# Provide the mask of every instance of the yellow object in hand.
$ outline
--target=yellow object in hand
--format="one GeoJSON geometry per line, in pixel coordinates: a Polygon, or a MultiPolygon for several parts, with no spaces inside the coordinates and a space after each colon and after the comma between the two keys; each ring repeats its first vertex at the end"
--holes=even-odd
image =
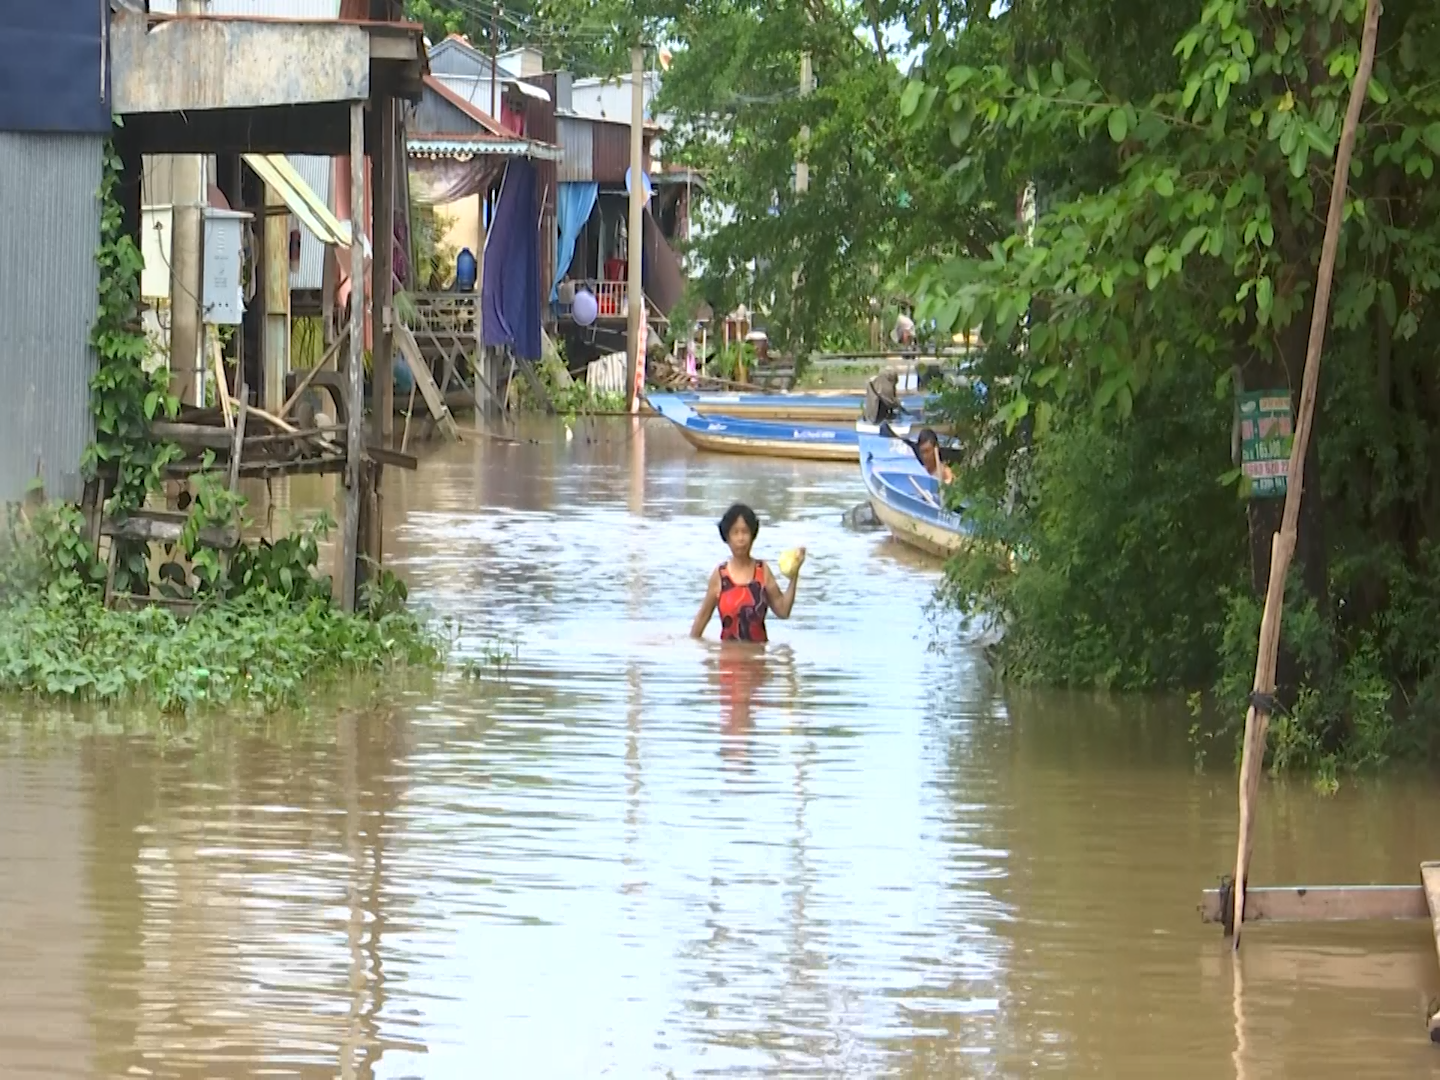
{"type": "Polygon", "coordinates": [[[786,549],[780,556],[778,563],[780,571],[785,577],[790,578],[794,577],[804,559],[799,549],[786,549]]]}

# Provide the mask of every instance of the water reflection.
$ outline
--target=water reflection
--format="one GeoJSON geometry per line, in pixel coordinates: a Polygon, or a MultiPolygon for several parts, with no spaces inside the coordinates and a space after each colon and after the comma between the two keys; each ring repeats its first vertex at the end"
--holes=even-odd
{"type": "MultiPolygon", "coordinates": [[[[851,467],[697,456],[662,427],[628,421],[579,423],[568,441],[546,425],[441,449],[418,474],[387,476],[388,555],[411,580],[413,598],[458,625],[457,649],[475,672],[319,704],[310,716],[258,728],[221,720],[155,738],[131,717],[44,714],[0,718],[0,1006],[4,1076],[310,1076],[382,1077],[732,1075],[1071,1077],[1428,1075],[1440,1068],[1424,1037],[1422,998],[1440,982],[1425,926],[1273,932],[1248,937],[1239,968],[1193,912],[1200,890],[1226,869],[1235,802],[1229,769],[1197,776],[1185,740],[1189,717],[1174,703],[1000,691],[954,620],[930,621],[934,564],[838,523],[860,494],[851,467]],[[685,636],[706,577],[721,557],[713,520],[737,498],[761,512],[761,557],[803,544],[811,551],[794,613],[763,651],[692,642],[685,636]]],[[[1257,850],[1257,881],[1412,880],[1440,800],[1424,779],[1349,786],[1331,801],[1298,784],[1269,788],[1257,850]]],[[[276,511],[304,515],[334,499],[333,486],[275,487],[276,511]]]]}

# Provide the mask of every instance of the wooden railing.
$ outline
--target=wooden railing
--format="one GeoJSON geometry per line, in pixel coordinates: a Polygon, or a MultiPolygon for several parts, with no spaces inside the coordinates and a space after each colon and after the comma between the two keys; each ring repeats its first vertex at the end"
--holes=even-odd
{"type": "Polygon", "coordinates": [[[480,302],[479,292],[467,293],[442,292],[412,294],[413,312],[404,312],[402,319],[419,338],[431,334],[449,337],[472,337],[478,341],[480,302]]]}

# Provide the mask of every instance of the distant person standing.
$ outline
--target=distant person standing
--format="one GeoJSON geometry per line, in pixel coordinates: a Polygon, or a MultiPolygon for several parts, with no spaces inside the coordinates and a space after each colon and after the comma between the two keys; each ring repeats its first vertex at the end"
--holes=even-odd
{"type": "Polygon", "coordinates": [[[915,323],[907,312],[902,311],[897,318],[891,337],[893,342],[903,348],[912,347],[915,341],[915,323]]]}

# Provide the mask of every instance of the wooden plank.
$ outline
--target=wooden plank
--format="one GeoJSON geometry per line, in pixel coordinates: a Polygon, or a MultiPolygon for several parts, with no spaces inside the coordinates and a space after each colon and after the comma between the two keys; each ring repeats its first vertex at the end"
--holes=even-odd
{"type": "Polygon", "coordinates": [[[415,472],[418,468],[418,458],[401,452],[371,444],[366,447],[367,455],[373,460],[383,464],[397,467],[415,472]]]}
{"type": "MultiPolygon", "coordinates": [[[[1437,952],[1440,952],[1440,863],[1434,862],[1421,863],[1422,886],[1437,946],[1437,952]]],[[[1440,1043],[1440,1010],[1436,1010],[1428,1019],[1428,1031],[1431,1042],[1440,1043]]]]}
{"type": "Polygon", "coordinates": [[[451,439],[460,440],[459,430],[435,383],[428,366],[425,362],[417,341],[409,328],[397,322],[394,328],[396,341],[431,414],[443,432],[451,439]]]}
{"type": "Polygon", "coordinates": [[[235,426],[233,433],[234,440],[230,450],[228,486],[231,493],[237,490],[242,468],[243,446],[248,414],[248,388],[242,380],[238,401],[238,408],[235,426]]]}
{"type": "MultiPolygon", "coordinates": [[[[1419,886],[1372,885],[1368,886],[1339,886],[1250,888],[1245,899],[1245,923],[1412,920],[1430,917],[1424,889],[1419,886]]],[[[1205,923],[1224,923],[1226,914],[1222,910],[1222,890],[1212,889],[1203,891],[1200,911],[1205,923]]]]}
{"type": "MultiPolygon", "coordinates": [[[[141,513],[119,522],[108,520],[102,524],[102,535],[113,538],[151,543],[175,543],[179,541],[185,526],[184,520],[177,521],[141,513]]],[[[239,545],[241,531],[235,525],[222,528],[202,528],[198,535],[199,542],[206,547],[229,551],[239,545]]]]}

